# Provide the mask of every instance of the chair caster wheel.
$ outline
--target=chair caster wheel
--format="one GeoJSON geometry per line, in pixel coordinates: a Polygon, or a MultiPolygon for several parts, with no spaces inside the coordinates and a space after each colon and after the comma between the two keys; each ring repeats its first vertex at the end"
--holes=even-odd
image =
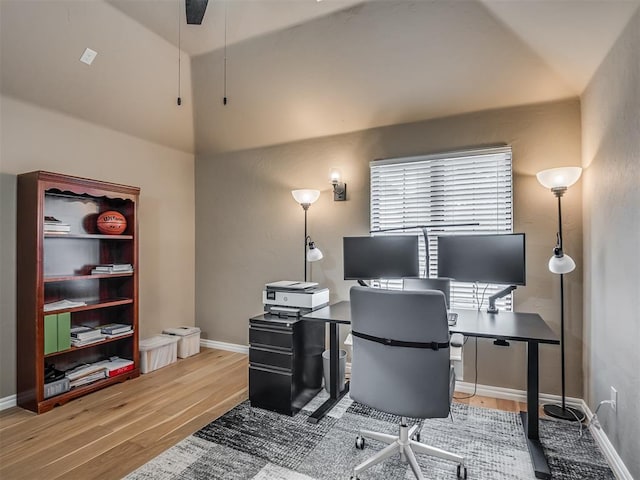
{"type": "Polygon", "coordinates": [[[351,475],[350,480],[358,480],[360,479],[356,476],[352,476],[351,475]]]}
{"type": "Polygon", "coordinates": [[[467,468],[465,467],[461,464],[460,463],[457,467],[457,478],[466,480],[467,478],[467,468]]]}
{"type": "MultiPolygon", "coordinates": [[[[365,441],[363,437],[361,436],[357,436],[355,442],[355,447],[360,450],[364,449],[365,441]]],[[[357,480],[357,478],[353,477],[352,478],[352,479],[357,480]]]]}
{"type": "Polygon", "coordinates": [[[421,437],[419,432],[418,432],[413,435],[413,439],[417,442],[420,442],[420,439],[421,437]]]}

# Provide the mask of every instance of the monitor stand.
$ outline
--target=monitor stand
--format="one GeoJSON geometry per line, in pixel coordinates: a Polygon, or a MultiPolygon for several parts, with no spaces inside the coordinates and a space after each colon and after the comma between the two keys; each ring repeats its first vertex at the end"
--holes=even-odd
{"type": "Polygon", "coordinates": [[[495,304],[496,300],[503,297],[507,295],[518,287],[514,285],[511,285],[489,297],[489,305],[487,309],[487,313],[491,313],[496,314],[498,313],[498,309],[495,304]]]}
{"type": "Polygon", "coordinates": [[[369,287],[369,285],[363,280],[357,280],[358,284],[361,286],[365,287],[369,287]]]}

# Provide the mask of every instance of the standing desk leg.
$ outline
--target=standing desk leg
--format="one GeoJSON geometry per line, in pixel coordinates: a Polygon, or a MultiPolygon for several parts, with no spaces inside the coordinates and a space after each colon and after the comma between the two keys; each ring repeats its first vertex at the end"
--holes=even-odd
{"type": "Polygon", "coordinates": [[[522,422],[526,437],[527,444],[534,469],[535,477],[539,479],[551,479],[551,474],[544,451],[539,439],[539,422],[538,403],[539,381],[539,364],[538,343],[530,340],[527,344],[528,367],[527,368],[527,412],[520,412],[522,422]]]}
{"type": "Polygon", "coordinates": [[[318,423],[339,401],[349,390],[349,384],[345,383],[345,388],[341,391],[339,390],[340,386],[339,367],[339,347],[338,342],[339,324],[334,322],[329,323],[330,329],[330,384],[329,386],[330,398],[323,403],[320,407],[309,416],[308,423],[318,423]]]}

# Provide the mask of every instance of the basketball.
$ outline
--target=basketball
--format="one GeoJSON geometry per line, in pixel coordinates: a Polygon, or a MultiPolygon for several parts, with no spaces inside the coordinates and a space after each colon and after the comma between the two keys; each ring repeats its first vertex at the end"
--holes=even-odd
{"type": "Polygon", "coordinates": [[[98,216],[97,221],[97,228],[101,233],[109,235],[117,235],[121,234],[125,231],[127,224],[126,218],[120,212],[114,211],[105,211],[98,216]]]}

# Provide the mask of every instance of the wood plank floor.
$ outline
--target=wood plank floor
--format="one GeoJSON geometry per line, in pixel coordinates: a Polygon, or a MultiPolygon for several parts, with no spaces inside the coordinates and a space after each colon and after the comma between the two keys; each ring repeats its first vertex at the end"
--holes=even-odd
{"type": "MultiPolygon", "coordinates": [[[[133,380],[118,384],[74,401],[39,416],[16,407],[0,412],[0,479],[119,479],[220,416],[248,397],[248,360],[247,355],[204,348],[199,354],[133,380]]],[[[526,410],[526,405],[518,402],[477,396],[458,401],[476,406],[512,411],[526,410]]],[[[466,397],[462,392],[455,396],[466,397]]]]}

